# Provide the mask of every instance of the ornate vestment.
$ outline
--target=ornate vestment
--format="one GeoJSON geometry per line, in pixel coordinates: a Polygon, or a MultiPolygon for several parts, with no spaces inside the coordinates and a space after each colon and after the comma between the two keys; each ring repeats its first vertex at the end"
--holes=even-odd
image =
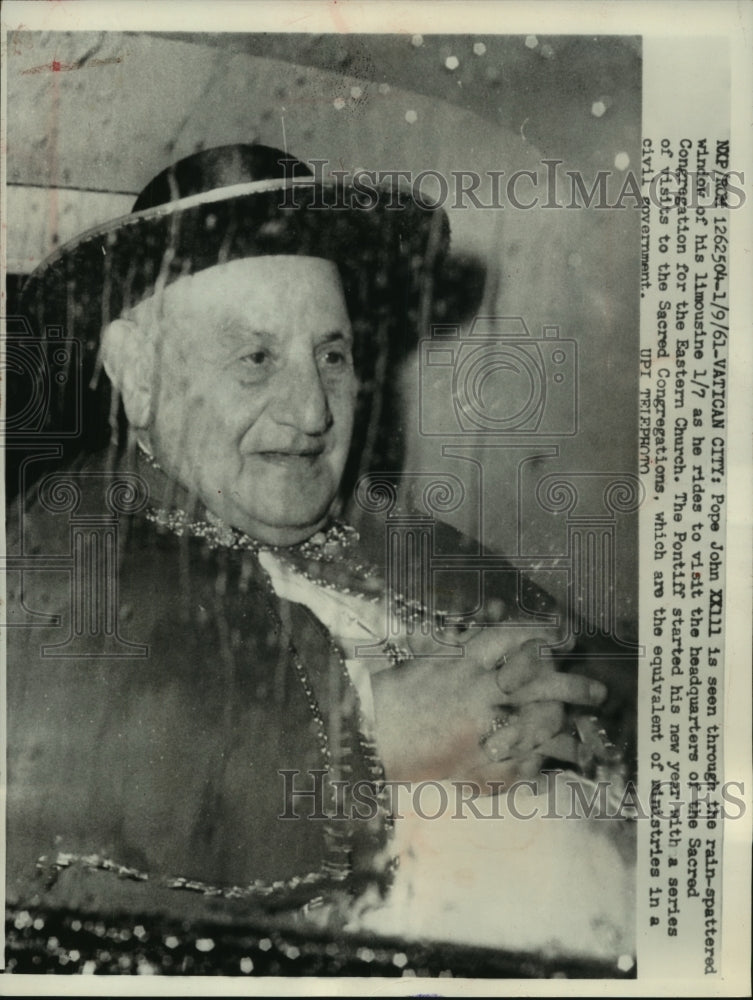
{"type": "MultiPolygon", "coordinates": [[[[11,514],[8,553],[18,559],[8,578],[8,897],[13,905],[48,898],[56,905],[107,913],[115,907],[181,912],[168,890],[184,888],[252,901],[276,895],[301,905],[335,883],[355,891],[383,883],[388,866],[390,825],[380,793],[383,770],[369,735],[369,719],[340,642],[305,602],[280,596],[268,572],[277,555],[210,521],[199,528],[155,507],[154,482],[109,475],[100,463],[43,482],[30,505],[11,514]],[[102,519],[118,477],[131,492],[133,513],[102,519]],[[86,879],[84,890],[69,872],[81,865],[128,879],[127,897],[108,878],[86,879]],[[374,810],[352,809],[352,787],[370,788],[374,810]]],[[[321,586],[356,602],[382,599],[385,581],[378,565],[385,538],[377,522],[364,530],[360,542],[340,530],[286,553],[283,564],[303,586],[321,586]]],[[[522,599],[530,611],[552,611],[550,599],[511,570],[481,595],[460,570],[442,577],[442,592],[451,615],[478,613],[480,598],[496,621],[512,616],[522,599]]],[[[435,544],[447,551],[475,550],[476,544],[439,525],[435,544]]]]}

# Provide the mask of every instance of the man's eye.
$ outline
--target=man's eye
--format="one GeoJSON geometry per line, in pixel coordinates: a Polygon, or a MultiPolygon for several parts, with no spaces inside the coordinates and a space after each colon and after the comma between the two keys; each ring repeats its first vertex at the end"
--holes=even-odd
{"type": "Polygon", "coordinates": [[[250,353],[240,358],[241,362],[250,367],[260,367],[268,360],[269,356],[268,352],[264,350],[259,350],[250,353]]]}
{"type": "Polygon", "coordinates": [[[322,354],[322,360],[326,367],[342,367],[349,364],[349,356],[345,351],[336,349],[331,349],[322,354]]]}

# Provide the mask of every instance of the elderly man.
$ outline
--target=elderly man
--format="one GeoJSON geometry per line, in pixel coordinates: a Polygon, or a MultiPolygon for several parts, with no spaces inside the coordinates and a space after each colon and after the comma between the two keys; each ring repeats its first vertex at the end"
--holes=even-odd
{"type": "MultiPolygon", "coordinates": [[[[441,214],[396,202],[333,208],[300,166],[263,147],[226,147],[197,154],[167,170],[144,190],[130,215],[63,248],[31,277],[25,302],[39,324],[65,321],[68,335],[82,339],[87,398],[82,440],[87,456],[71,463],[67,475],[81,496],[76,516],[97,516],[118,482],[144,495],[119,525],[118,545],[104,571],[116,583],[119,650],[112,651],[113,626],[100,632],[90,617],[78,628],[74,653],[60,640],[62,627],[86,597],[67,569],[11,574],[9,608],[9,639],[9,893],[21,901],[38,890],[38,864],[59,870],[77,858],[153,880],[185,879],[196,885],[270,890],[373,869],[386,834],[383,810],[359,809],[353,790],[389,780],[458,779],[499,783],[536,770],[546,756],[575,760],[576,746],[563,729],[564,703],[598,706],[608,694],[600,682],[557,670],[539,646],[556,640],[553,630],[500,627],[447,630],[458,651],[452,658],[423,655],[419,629],[371,660],[358,659],[358,640],[378,634],[385,607],[384,567],[369,565],[355,532],[338,520],[363,388],[353,359],[377,354],[379,321],[414,308],[415,294],[447,238],[441,214]],[[370,315],[356,315],[363,289],[370,315]]],[[[56,481],[46,478],[11,521],[25,552],[61,557],[68,552],[67,524],[50,498],[56,481]]],[[[109,890],[100,882],[88,903],[106,910],[109,890]]]]}

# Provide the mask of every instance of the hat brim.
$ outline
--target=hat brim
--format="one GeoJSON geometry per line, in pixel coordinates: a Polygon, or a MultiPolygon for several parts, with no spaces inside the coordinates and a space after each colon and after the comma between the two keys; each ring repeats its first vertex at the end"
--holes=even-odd
{"type": "Polygon", "coordinates": [[[410,196],[391,189],[372,192],[364,205],[364,193],[350,187],[327,187],[305,180],[250,182],[204,193],[128,215],[84,233],[48,257],[32,274],[22,290],[21,308],[41,337],[46,326],[63,327],[66,334],[84,341],[90,348],[107,322],[152,293],[159,286],[233,259],[270,255],[307,255],[333,260],[357,284],[370,277],[402,306],[406,292],[419,290],[420,283],[446,253],[449,243],[449,226],[444,211],[419,204],[410,196]]]}

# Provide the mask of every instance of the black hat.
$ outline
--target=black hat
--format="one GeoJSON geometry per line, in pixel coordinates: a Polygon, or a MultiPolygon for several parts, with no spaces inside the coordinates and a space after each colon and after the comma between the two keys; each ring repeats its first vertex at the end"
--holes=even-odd
{"type": "Polygon", "coordinates": [[[306,165],[279,150],[259,145],[229,145],[196,152],[165,169],[142,190],[130,214],[88,231],[55,251],[33,273],[22,290],[21,306],[40,336],[48,325],[65,327],[66,334],[87,342],[97,342],[102,325],[153,292],[156,286],[236,258],[280,254],[316,256],[336,261],[350,286],[369,275],[395,300],[402,298],[395,283],[402,289],[419,286],[448,248],[449,228],[445,214],[391,188],[370,189],[319,184],[306,165]]]}

